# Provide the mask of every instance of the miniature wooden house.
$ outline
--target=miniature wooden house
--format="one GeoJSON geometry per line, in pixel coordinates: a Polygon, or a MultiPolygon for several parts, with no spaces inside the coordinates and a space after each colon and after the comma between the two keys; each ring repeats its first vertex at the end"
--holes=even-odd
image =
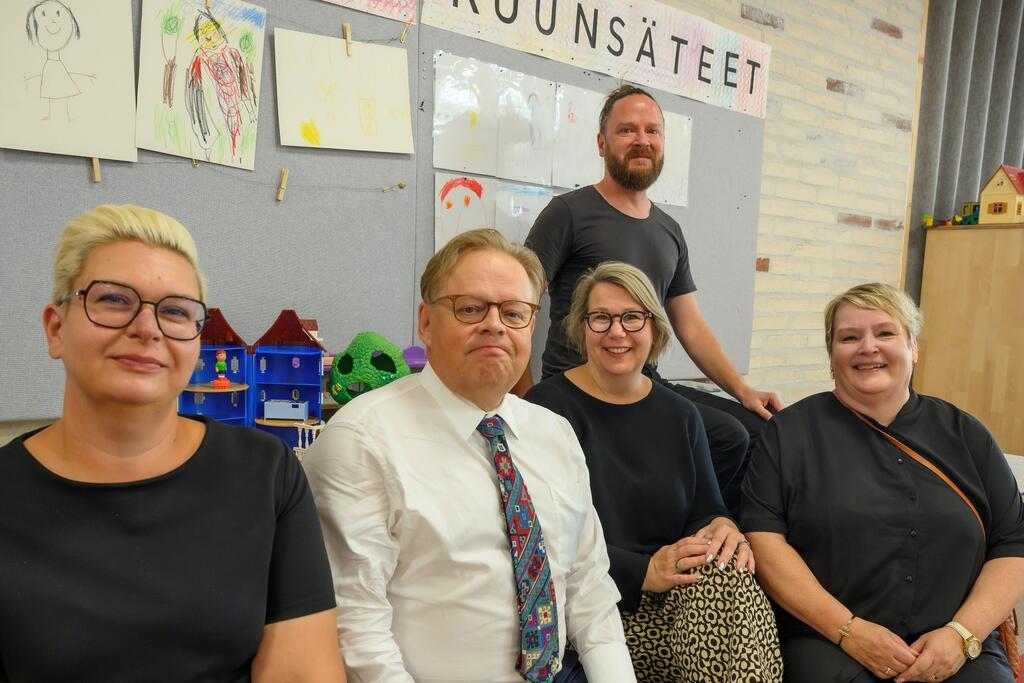
{"type": "Polygon", "coordinates": [[[980,201],[979,224],[1019,223],[1024,222],[1024,169],[1017,168],[1003,164],[996,171],[980,191],[980,201]]]}

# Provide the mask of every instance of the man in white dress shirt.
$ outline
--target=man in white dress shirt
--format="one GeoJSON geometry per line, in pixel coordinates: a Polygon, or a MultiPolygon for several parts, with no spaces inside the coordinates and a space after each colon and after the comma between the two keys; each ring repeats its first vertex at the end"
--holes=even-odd
{"type": "Polygon", "coordinates": [[[317,503],[335,579],[340,644],[350,681],[357,683],[508,683],[552,680],[568,638],[578,651],[590,683],[630,683],[635,681],[616,605],[620,596],[608,573],[608,558],[600,524],[593,508],[585,459],[571,426],[562,417],[507,393],[527,365],[544,272],[535,254],[489,229],[460,234],[432,257],[422,277],[418,329],[429,359],[424,371],[358,397],[336,414],[303,458],[317,503]],[[523,533],[533,536],[535,518],[540,527],[539,557],[529,557],[530,571],[542,567],[542,602],[552,590],[551,604],[532,617],[524,617],[523,583],[517,584],[516,549],[510,550],[510,526],[520,514],[532,515],[523,533]],[[539,644],[550,646],[531,670],[525,635],[533,625],[556,613],[539,644]],[[507,517],[501,476],[515,475],[529,493],[507,517]],[[499,447],[483,425],[496,423],[504,430],[499,447]],[[510,455],[513,466],[496,465],[500,457],[510,455]]]}

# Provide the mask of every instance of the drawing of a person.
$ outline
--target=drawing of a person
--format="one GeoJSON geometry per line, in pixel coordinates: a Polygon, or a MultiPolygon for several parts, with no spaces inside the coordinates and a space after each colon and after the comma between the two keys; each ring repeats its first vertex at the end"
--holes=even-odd
{"type": "Polygon", "coordinates": [[[70,107],[70,99],[83,92],[73,76],[92,79],[93,75],[83,74],[72,74],[62,61],[61,52],[72,39],[80,39],[80,28],[77,20],[68,6],[59,0],[40,0],[29,9],[26,19],[26,31],[30,42],[36,43],[46,51],[46,58],[41,73],[26,79],[26,85],[37,78],[39,79],[39,98],[48,100],[48,112],[44,120],[52,119],[54,100],[64,100],[67,121],[71,122],[70,107]]]}
{"type": "Polygon", "coordinates": [[[214,102],[230,140],[230,151],[232,160],[240,156],[238,146],[243,124],[243,107],[248,113],[249,121],[255,121],[257,102],[253,64],[243,58],[239,50],[229,45],[227,36],[221,25],[209,10],[199,10],[193,30],[197,45],[194,57],[188,70],[186,82],[186,105],[195,135],[209,160],[213,146],[223,133],[211,117],[214,102]],[[207,99],[206,84],[211,85],[216,96],[207,99]]]}
{"type": "Polygon", "coordinates": [[[438,194],[441,210],[440,214],[441,224],[435,226],[435,231],[442,231],[440,236],[435,235],[435,244],[443,244],[456,235],[469,230],[490,225],[483,199],[484,189],[479,181],[466,177],[455,177],[445,183],[438,194]]]}

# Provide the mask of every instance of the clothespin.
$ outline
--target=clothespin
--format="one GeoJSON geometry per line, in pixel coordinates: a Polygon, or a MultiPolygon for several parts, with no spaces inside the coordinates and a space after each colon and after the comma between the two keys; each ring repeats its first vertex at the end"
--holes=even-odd
{"type": "Polygon", "coordinates": [[[199,164],[200,165],[198,160],[192,157],[191,162],[193,167],[195,168],[199,168],[199,164]]]}
{"type": "Polygon", "coordinates": [[[100,163],[99,159],[95,157],[91,159],[92,169],[92,182],[97,183],[101,182],[102,177],[101,174],[100,163]]]}
{"type": "Polygon", "coordinates": [[[343,22],[343,35],[346,45],[346,53],[348,57],[352,57],[351,30],[351,24],[348,22],[343,22]]]}
{"type": "Polygon", "coordinates": [[[406,41],[408,33],[411,27],[415,20],[415,17],[411,17],[407,22],[406,20],[405,26],[400,36],[400,43],[404,44],[406,41]]]}
{"type": "Polygon", "coordinates": [[[276,197],[276,201],[280,202],[284,200],[289,173],[289,168],[281,168],[280,175],[279,184],[276,197]]]}
{"type": "Polygon", "coordinates": [[[205,0],[205,6],[207,10],[213,9],[212,8],[213,0],[205,0]]]}

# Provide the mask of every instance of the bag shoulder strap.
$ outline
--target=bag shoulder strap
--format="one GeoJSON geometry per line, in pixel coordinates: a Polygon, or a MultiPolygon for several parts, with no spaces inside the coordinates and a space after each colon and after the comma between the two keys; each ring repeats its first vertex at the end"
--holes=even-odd
{"type": "Polygon", "coordinates": [[[984,538],[986,534],[984,524],[976,507],[965,494],[951,479],[929,460],[887,432],[879,428],[857,411],[843,403],[857,418],[883,436],[905,454],[933,473],[955,492],[971,510],[980,525],[984,538]]]}

